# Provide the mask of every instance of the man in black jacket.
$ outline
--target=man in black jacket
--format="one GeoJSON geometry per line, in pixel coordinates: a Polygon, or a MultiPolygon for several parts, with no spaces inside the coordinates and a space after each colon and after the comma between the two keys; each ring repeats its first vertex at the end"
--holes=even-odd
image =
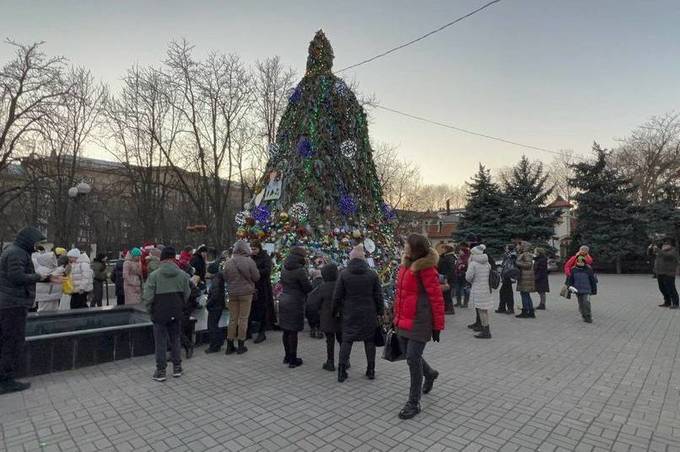
{"type": "Polygon", "coordinates": [[[13,244],[6,248],[0,256],[0,394],[24,390],[30,387],[30,383],[17,382],[14,378],[25,339],[25,331],[27,311],[34,304],[36,283],[46,281],[58,284],[63,282],[62,277],[36,274],[30,254],[35,251],[37,243],[46,240],[42,233],[33,227],[26,227],[19,232],[13,244]]]}

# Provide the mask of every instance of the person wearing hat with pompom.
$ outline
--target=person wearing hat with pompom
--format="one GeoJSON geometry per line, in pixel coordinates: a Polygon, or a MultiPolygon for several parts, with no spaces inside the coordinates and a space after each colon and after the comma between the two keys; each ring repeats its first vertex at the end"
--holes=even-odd
{"type": "Polygon", "coordinates": [[[142,288],[142,284],[143,278],[140,260],[142,253],[140,248],[134,248],[127,253],[123,267],[123,274],[125,303],[128,304],[138,304],[141,302],[142,288]]]}
{"type": "Polygon", "coordinates": [[[75,248],[68,252],[68,256],[70,261],[70,274],[73,284],[73,293],[71,294],[70,309],[77,309],[86,308],[88,295],[93,289],[93,271],[90,265],[90,261],[86,253],[81,253],[79,249],[75,248]]]}
{"type": "Polygon", "coordinates": [[[476,310],[480,323],[481,332],[474,337],[484,339],[491,338],[489,323],[489,310],[493,308],[493,300],[491,296],[491,289],[489,283],[489,275],[491,268],[487,255],[485,254],[486,246],[481,244],[471,249],[471,254],[466,275],[466,280],[471,284],[470,297],[473,306],[476,310]]]}
{"type": "Polygon", "coordinates": [[[176,378],[181,376],[183,372],[181,364],[181,324],[184,306],[189,300],[191,293],[191,288],[188,275],[180,269],[175,262],[176,251],[171,247],[165,247],[161,253],[161,263],[158,269],[150,274],[144,287],[143,299],[152,319],[155,345],[156,369],[152,379],[161,382],[166,380],[167,353],[167,341],[170,341],[171,358],[173,365],[173,371],[172,376],[176,378]]]}

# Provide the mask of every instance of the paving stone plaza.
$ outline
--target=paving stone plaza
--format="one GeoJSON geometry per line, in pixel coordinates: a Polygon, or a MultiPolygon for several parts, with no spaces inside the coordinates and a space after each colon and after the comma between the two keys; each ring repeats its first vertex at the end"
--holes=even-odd
{"type": "Polygon", "coordinates": [[[280,333],[272,333],[264,344],[249,344],[250,351],[242,356],[206,355],[200,348],[192,359],[184,362],[185,376],[162,383],[151,381],[154,359],[150,356],[33,378],[31,390],[0,397],[0,443],[2,451],[238,451],[367,451],[371,450],[560,451],[680,451],[680,312],[659,308],[656,282],[649,276],[600,276],[600,295],[593,298],[593,325],[582,323],[575,302],[558,298],[561,277],[553,277],[547,312],[537,311],[537,320],[521,320],[499,314],[491,315],[492,340],[475,340],[464,326],[474,320],[474,310],[461,310],[448,320],[441,344],[427,345],[426,358],[441,374],[432,393],[423,397],[423,412],[411,421],[400,421],[396,415],[407,398],[409,373],[406,364],[378,360],[375,381],[364,379],[363,347],[354,347],[349,381],[339,385],[334,374],[322,370],[326,342],[304,336],[299,349],[305,364],[295,370],[281,364],[280,333]]]}

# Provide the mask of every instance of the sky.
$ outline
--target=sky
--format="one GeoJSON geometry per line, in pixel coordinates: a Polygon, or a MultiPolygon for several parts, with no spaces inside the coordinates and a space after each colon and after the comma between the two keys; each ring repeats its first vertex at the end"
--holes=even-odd
{"type": "MultiPolygon", "coordinates": [[[[386,107],[490,135],[553,150],[568,149],[587,156],[594,140],[609,148],[651,116],[677,110],[680,106],[680,2],[676,0],[504,0],[460,23],[400,51],[340,75],[357,81],[363,94],[371,94],[386,107]]],[[[163,59],[169,40],[187,38],[203,55],[211,50],[238,54],[248,64],[275,55],[303,75],[309,42],[321,27],[334,47],[336,69],[345,67],[419,36],[481,6],[486,0],[411,1],[403,0],[284,1],[274,0],[246,1],[151,1],[1,0],[0,35],[23,42],[46,41],[45,50],[51,55],[63,55],[75,64],[85,66],[114,89],[127,68],[134,64],[157,65],[163,59]]],[[[549,153],[525,149],[405,118],[386,111],[372,110],[370,128],[372,140],[396,145],[402,158],[418,163],[425,182],[459,185],[470,179],[480,162],[494,169],[513,165],[523,155],[549,163],[555,156],[549,153]]],[[[0,64],[9,60],[12,50],[10,45],[0,45],[0,64]]]]}

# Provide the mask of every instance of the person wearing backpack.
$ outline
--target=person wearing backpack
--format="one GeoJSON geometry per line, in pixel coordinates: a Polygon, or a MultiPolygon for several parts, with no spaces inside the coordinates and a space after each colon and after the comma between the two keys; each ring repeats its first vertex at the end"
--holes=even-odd
{"type": "Polygon", "coordinates": [[[514,314],[514,301],[513,282],[519,278],[519,270],[516,264],[517,254],[516,254],[514,245],[506,245],[501,267],[501,286],[499,292],[499,306],[495,313],[514,314]]]}
{"type": "Polygon", "coordinates": [[[490,277],[492,269],[487,255],[485,255],[486,246],[482,244],[472,248],[468,269],[466,273],[466,280],[471,284],[470,297],[473,307],[478,311],[481,327],[481,331],[474,337],[482,339],[491,339],[489,323],[489,316],[488,311],[493,308],[493,301],[491,295],[490,277]]]}

